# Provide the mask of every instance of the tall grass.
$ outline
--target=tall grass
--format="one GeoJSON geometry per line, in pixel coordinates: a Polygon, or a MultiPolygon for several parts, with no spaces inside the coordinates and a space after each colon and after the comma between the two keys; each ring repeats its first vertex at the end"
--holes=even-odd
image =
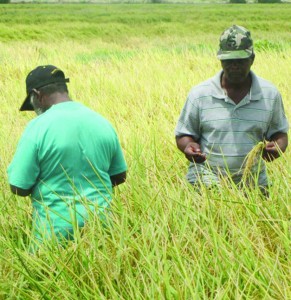
{"type": "MultiPolygon", "coordinates": [[[[198,194],[184,179],[188,162],[176,148],[174,140],[174,127],[188,92],[192,86],[213,75],[221,68],[215,56],[218,36],[224,28],[236,21],[244,26],[243,17],[248,11],[235,18],[219,22],[225,6],[195,8],[202,19],[198,29],[187,25],[187,21],[192,22],[188,12],[163,6],[167,15],[183,20],[174,33],[159,19],[164,13],[152,5],[157,27],[166,26],[162,35],[151,31],[142,33],[131,25],[119,36],[113,21],[109,17],[107,27],[109,39],[104,33],[89,36],[83,22],[71,24],[67,19],[78,13],[74,8],[63,16],[64,21],[56,20],[54,29],[45,23],[52,17],[49,6],[30,7],[42,13],[44,20],[40,22],[35,40],[30,35],[17,39],[30,29],[21,25],[22,11],[26,6],[13,6],[19,30],[14,41],[2,39],[0,50],[1,125],[0,130],[1,143],[0,152],[1,163],[0,242],[0,299],[291,299],[290,241],[291,237],[290,212],[290,151],[273,163],[268,164],[268,172],[273,183],[269,200],[262,199],[258,191],[240,191],[234,186],[222,186],[219,191],[201,189],[198,194]],[[13,155],[18,139],[28,121],[34,117],[34,113],[19,113],[18,109],[25,96],[25,76],[35,66],[49,63],[62,68],[71,80],[69,88],[72,99],[83,103],[102,114],[112,122],[118,131],[129,168],[127,182],[116,189],[112,206],[113,214],[110,226],[104,228],[97,217],[92,214],[81,234],[64,248],[55,243],[45,243],[38,253],[34,255],[27,251],[31,240],[31,207],[29,198],[22,198],[11,195],[7,182],[6,169],[13,155]],[[85,35],[63,37],[72,29],[78,28],[79,24],[85,35]]],[[[252,6],[250,15],[256,11],[258,18],[248,23],[258,47],[253,71],[277,85],[282,93],[287,114],[290,118],[290,79],[291,52],[285,32],[275,28],[290,26],[283,21],[287,8],[268,6],[277,11],[267,23],[259,18],[265,13],[266,7],[252,6]],[[271,45],[282,45],[280,49],[271,45]]],[[[145,21],[151,13],[143,17],[143,10],[130,6],[123,6],[123,16],[133,14],[133,18],[141,20],[143,29],[148,28],[145,21]]],[[[117,6],[107,7],[108,15],[117,13],[117,6]]],[[[14,24],[12,20],[6,30],[10,33],[14,24]]],[[[96,11],[106,9],[96,5],[96,11]]],[[[87,6],[77,6],[85,11],[87,6]]],[[[103,16],[103,24],[108,18],[103,16]]]]}

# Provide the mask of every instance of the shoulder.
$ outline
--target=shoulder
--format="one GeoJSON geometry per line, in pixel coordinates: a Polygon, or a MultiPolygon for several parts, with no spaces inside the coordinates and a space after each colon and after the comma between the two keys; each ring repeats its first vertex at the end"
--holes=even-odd
{"type": "Polygon", "coordinates": [[[192,95],[198,96],[202,95],[206,95],[210,93],[210,90],[213,86],[213,78],[210,78],[192,87],[189,94],[192,95]]]}
{"type": "Polygon", "coordinates": [[[36,140],[39,135],[38,133],[39,129],[38,123],[36,119],[38,118],[36,118],[28,122],[23,131],[19,140],[19,144],[23,145],[22,146],[27,144],[28,143],[32,145],[32,144],[36,144],[36,140]]]}
{"type": "Polygon", "coordinates": [[[109,119],[98,112],[82,104],[80,104],[84,113],[84,117],[88,122],[88,124],[94,124],[99,128],[103,127],[102,128],[102,131],[107,133],[111,132],[115,134],[116,134],[115,128],[114,127],[109,119]]]}
{"type": "Polygon", "coordinates": [[[188,100],[196,102],[202,100],[206,100],[207,98],[212,99],[212,97],[216,97],[220,98],[223,93],[220,83],[221,71],[220,71],[212,77],[204,81],[193,87],[190,91],[188,95],[188,100]]]}
{"type": "Polygon", "coordinates": [[[68,104],[72,107],[71,108],[70,112],[68,112],[68,118],[74,118],[76,114],[78,115],[80,120],[85,121],[87,120],[89,123],[92,122],[97,122],[101,124],[107,125],[111,127],[113,127],[112,126],[109,120],[98,112],[82,103],[76,101],[72,101],[72,102],[68,104]]]}
{"type": "Polygon", "coordinates": [[[260,92],[263,96],[265,98],[276,98],[280,93],[277,87],[271,82],[257,75],[253,72],[251,71],[252,78],[253,82],[253,88],[255,92],[260,92]]]}
{"type": "Polygon", "coordinates": [[[28,131],[30,132],[36,130],[41,122],[42,122],[42,115],[40,115],[36,117],[28,122],[25,128],[24,132],[28,131]]]}
{"type": "Polygon", "coordinates": [[[270,81],[263,78],[257,75],[253,72],[252,73],[253,78],[255,78],[260,85],[260,86],[269,88],[273,89],[277,89],[275,85],[271,82],[270,81]]]}

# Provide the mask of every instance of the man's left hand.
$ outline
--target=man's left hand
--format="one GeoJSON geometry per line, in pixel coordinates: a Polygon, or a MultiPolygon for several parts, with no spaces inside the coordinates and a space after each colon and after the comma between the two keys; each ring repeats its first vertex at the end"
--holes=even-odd
{"type": "Polygon", "coordinates": [[[273,161],[274,160],[280,156],[278,144],[277,146],[276,143],[272,141],[270,142],[268,142],[263,150],[262,157],[263,155],[263,159],[269,162],[273,161]]]}

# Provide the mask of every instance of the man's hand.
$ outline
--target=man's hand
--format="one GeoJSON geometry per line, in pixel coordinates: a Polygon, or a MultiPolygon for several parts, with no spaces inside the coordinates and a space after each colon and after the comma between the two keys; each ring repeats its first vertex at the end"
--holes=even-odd
{"type": "Polygon", "coordinates": [[[202,154],[199,143],[195,142],[194,138],[191,136],[176,136],[176,140],[177,146],[181,152],[182,151],[185,154],[186,158],[191,162],[201,163],[205,161],[206,160],[206,156],[203,152],[202,154]]]}
{"type": "Polygon", "coordinates": [[[268,141],[263,151],[262,156],[264,160],[270,162],[274,160],[279,157],[283,153],[284,153],[288,145],[288,137],[287,133],[285,133],[277,132],[271,136],[269,143],[268,141]]]}
{"type": "Polygon", "coordinates": [[[263,150],[262,156],[264,160],[270,162],[274,160],[280,156],[279,148],[274,141],[270,141],[272,142],[268,142],[263,150]]]}
{"type": "Polygon", "coordinates": [[[205,154],[201,152],[200,146],[199,144],[194,142],[189,142],[191,143],[188,143],[184,150],[184,153],[187,159],[192,162],[201,163],[205,161],[206,160],[206,156],[205,154]]]}

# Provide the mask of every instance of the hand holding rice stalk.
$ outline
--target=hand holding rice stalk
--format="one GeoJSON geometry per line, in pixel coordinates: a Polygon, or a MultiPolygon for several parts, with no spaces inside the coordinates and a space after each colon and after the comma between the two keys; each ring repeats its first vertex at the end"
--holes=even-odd
{"type": "Polygon", "coordinates": [[[243,164],[244,168],[242,178],[242,182],[245,184],[249,178],[250,175],[252,175],[252,168],[259,160],[262,157],[265,161],[270,162],[279,157],[283,152],[281,148],[279,146],[277,142],[273,141],[261,141],[255,146],[253,148],[248,154],[245,159],[243,164]]]}
{"type": "Polygon", "coordinates": [[[250,175],[252,175],[252,168],[258,161],[262,155],[263,151],[265,147],[266,143],[265,141],[262,141],[260,142],[252,148],[252,149],[247,155],[244,161],[244,165],[243,163],[244,168],[242,177],[242,181],[245,185],[247,183],[247,179],[248,181],[250,175]]]}

